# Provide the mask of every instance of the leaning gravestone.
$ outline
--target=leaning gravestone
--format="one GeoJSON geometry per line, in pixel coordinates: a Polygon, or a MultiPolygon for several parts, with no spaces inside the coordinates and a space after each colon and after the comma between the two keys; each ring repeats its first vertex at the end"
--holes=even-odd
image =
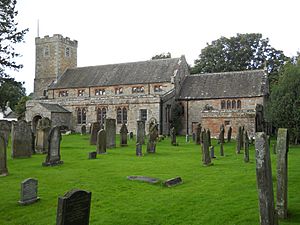
{"type": "Polygon", "coordinates": [[[61,127],[57,126],[53,128],[52,128],[49,134],[48,139],[48,151],[46,159],[46,161],[41,165],[46,166],[53,166],[61,164],[63,164],[63,161],[61,161],[60,150],[61,135],[60,128],[61,127]]]}
{"type": "Polygon", "coordinates": [[[38,180],[30,178],[29,178],[25,180],[21,183],[21,197],[18,204],[25,205],[31,204],[39,200],[39,197],[37,196],[38,186],[38,180]]]}
{"type": "Polygon", "coordinates": [[[120,146],[123,147],[128,146],[127,143],[127,137],[128,131],[127,127],[125,123],[123,123],[120,130],[120,146]]]}
{"type": "Polygon", "coordinates": [[[283,128],[279,128],[278,130],[277,141],[277,193],[277,197],[276,206],[279,218],[283,219],[287,218],[287,203],[288,199],[287,195],[288,195],[287,191],[288,187],[288,137],[288,130],[283,128]]]}
{"type": "Polygon", "coordinates": [[[202,141],[201,137],[202,129],[201,123],[200,122],[197,126],[196,131],[196,144],[199,145],[200,145],[202,141]]]}
{"type": "Polygon", "coordinates": [[[93,124],[92,122],[91,128],[90,141],[90,145],[96,145],[97,139],[97,134],[100,129],[100,123],[98,122],[94,122],[93,124]]]}
{"type": "Polygon", "coordinates": [[[274,196],[273,191],[272,174],[270,154],[268,146],[266,134],[263,132],[258,132],[255,136],[255,140],[256,162],[256,173],[258,193],[259,204],[260,214],[260,225],[277,225],[278,223],[277,212],[276,214],[274,203],[274,196]]]}
{"type": "Polygon", "coordinates": [[[32,151],[32,132],[26,121],[22,120],[15,122],[14,124],[13,122],[12,129],[12,143],[11,148],[12,146],[12,157],[14,158],[27,157],[31,157],[32,151]]]}
{"type": "Polygon", "coordinates": [[[62,197],[59,197],[58,199],[57,216],[56,221],[56,225],[89,225],[90,208],[91,204],[91,192],[89,192],[82,190],[72,190],[68,192],[62,197]]]}
{"type": "Polygon", "coordinates": [[[0,134],[0,176],[6,176],[8,175],[7,162],[6,144],[6,141],[4,137],[0,134]]]}
{"type": "Polygon", "coordinates": [[[36,138],[35,151],[38,153],[47,153],[48,147],[48,139],[49,133],[51,129],[51,120],[47,118],[43,118],[39,120],[38,123],[36,130],[36,138]]]}
{"type": "Polygon", "coordinates": [[[96,150],[98,154],[102,154],[106,153],[106,131],[102,129],[99,132],[98,130],[97,139],[97,150],[96,150]]]}
{"type": "Polygon", "coordinates": [[[244,145],[244,162],[249,162],[249,140],[247,131],[245,132],[244,145]]]}
{"type": "Polygon", "coordinates": [[[106,138],[106,142],[107,148],[115,148],[116,146],[116,121],[115,119],[107,118],[105,121],[106,138]]]}
{"type": "Polygon", "coordinates": [[[155,153],[156,151],[156,142],[158,135],[158,127],[157,123],[155,119],[154,119],[150,121],[149,126],[149,140],[147,144],[147,152],[150,153],[155,153]]]}
{"type": "Polygon", "coordinates": [[[3,138],[4,137],[6,145],[7,146],[8,141],[10,133],[11,133],[11,122],[4,120],[0,120],[0,136],[2,133],[3,138]]]}
{"type": "Polygon", "coordinates": [[[141,120],[138,120],[137,123],[137,133],[136,142],[142,144],[146,143],[145,142],[145,122],[141,120]]]}
{"type": "Polygon", "coordinates": [[[203,135],[203,137],[202,142],[203,140],[202,147],[202,159],[203,165],[208,166],[212,165],[209,151],[208,141],[208,137],[207,133],[204,128],[203,135]]]}
{"type": "Polygon", "coordinates": [[[136,143],[136,156],[142,156],[142,145],[140,143],[136,143]]]}

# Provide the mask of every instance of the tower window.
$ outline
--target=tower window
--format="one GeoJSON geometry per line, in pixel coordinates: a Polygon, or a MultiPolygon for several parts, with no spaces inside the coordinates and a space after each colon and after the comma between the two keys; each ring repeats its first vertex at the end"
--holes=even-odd
{"type": "Polygon", "coordinates": [[[84,96],[84,89],[80,90],[78,90],[78,96],[84,96]]]}
{"type": "Polygon", "coordinates": [[[115,94],[123,94],[123,88],[121,87],[117,87],[119,88],[115,88],[115,94]]]}
{"type": "Polygon", "coordinates": [[[71,52],[69,47],[66,47],[65,50],[65,55],[66,57],[70,57],[71,56],[71,52]]]}
{"type": "Polygon", "coordinates": [[[221,103],[221,109],[225,109],[226,104],[225,100],[222,100],[221,103]]]}
{"type": "Polygon", "coordinates": [[[132,93],[144,93],[144,86],[138,86],[136,87],[132,87],[132,93]]]}
{"type": "Polygon", "coordinates": [[[123,107],[124,108],[118,107],[117,110],[117,122],[118,124],[127,123],[127,108],[123,107]]]}
{"type": "Polygon", "coordinates": [[[146,121],[147,119],[147,109],[140,109],[140,118],[142,121],[146,121]]]}
{"type": "Polygon", "coordinates": [[[95,89],[95,93],[96,97],[98,95],[105,95],[105,89],[95,89]]]}
{"type": "Polygon", "coordinates": [[[105,107],[101,108],[98,108],[97,111],[97,121],[100,122],[101,125],[103,125],[106,117],[106,113],[107,111],[105,107]]]}
{"type": "Polygon", "coordinates": [[[46,47],[44,47],[43,51],[44,57],[49,57],[50,53],[49,48],[47,45],[46,47]]]}
{"type": "Polygon", "coordinates": [[[241,101],[239,100],[237,100],[237,108],[240,109],[241,109],[241,101]]]}
{"type": "Polygon", "coordinates": [[[66,90],[62,91],[59,91],[59,97],[67,97],[68,95],[68,91],[66,90]]]}
{"type": "Polygon", "coordinates": [[[86,113],[87,109],[85,108],[77,108],[77,124],[86,124],[86,113]]]}
{"type": "Polygon", "coordinates": [[[229,100],[227,100],[227,109],[231,109],[231,101],[229,100]]]}
{"type": "Polygon", "coordinates": [[[154,88],[154,92],[162,92],[163,90],[163,86],[161,85],[155,85],[154,88]]]}

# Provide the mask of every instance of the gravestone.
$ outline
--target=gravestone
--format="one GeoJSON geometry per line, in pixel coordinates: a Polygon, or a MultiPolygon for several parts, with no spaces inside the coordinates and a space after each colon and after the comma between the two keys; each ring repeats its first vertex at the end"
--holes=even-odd
{"type": "Polygon", "coordinates": [[[107,144],[106,143],[106,131],[103,129],[102,129],[98,131],[97,138],[97,148],[96,150],[98,154],[102,154],[106,153],[106,148],[107,144]]]}
{"type": "Polygon", "coordinates": [[[38,121],[38,122],[36,130],[36,136],[35,147],[35,151],[38,153],[47,153],[48,147],[48,139],[49,133],[51,129],[51,120],[47,118],[43,118],[39,120],[38,121]]]}
{"type": "Polygon", "coordinates": [[[138,120],[137,123],[137,133],[136,142],[141,144],[145,144],[145,122],[141,120],[138,120]]]}
{"type": "Polygon", "coordinates": [[[129,139],[132,140],[133,140],[134,136],[133,132],[130,132],[129,135],[129,139]]]}
{"type": "Polygon", "coordinates": [[[56,221],[56,225],[89,225],[90,210],[91,202],[91,192],[89,192],[82,190],[72,190],[68,192],[62,197],[59,197],[58,199],[57,216],[56,221]]]}
{"type": "Polygon", "coordinates": [[[0,176],[6,176],[8,175],[7,162],[6,144],[6,140],[5,139],[2,135],[1,133],[0,135],[0,176]]]}
{"type": "Polygon", "coordinates": [[[203,135],[203,137],[202,142],[203,140],[202,147],[202,161],[204,166],[208,166],[212,165],[209,151],[208,141],[208,137],[207,133],[204,128],[203,135]]]}
{"type": "Polygon", "coordinates": [[[12,157],[14,158],[27,157],[31,157],[32,153],[32,132],[26,121],[22,120],[21,120],[14,123],[13,122],[11,134],[12,132],[12,145],[11,143],[12,151],[12,157]]]}
{"type": "Polygon", "coordinates": [[[177,185],[182,184],[182,180],[181,177],[174,177],[176,178],[172,178],[167,180],[163,182],[163,185],[167,187],[172,187],[177,185]]]}
{"type": "Polygon", "coordinates": [[[4,120],[0,120],[0,136],[1,134],[4,138],[6,145],[7,146],[10,133],[11,133],[11,126],[12,126],[11,122],[4,120]]]}
{"type": "Polygon", "coordinates": [[[211,133],[209,129],[207,131],[208,138],[208,142],[209,146],[213,145],[211,143],[211,133]]]}
{"type": "Polygon", "coordinates": [[[196,131],[196,144],[199,145],[200,145],[202,141],[201,137],[202,129],[201,123],[200,122],[197,126],[196,131]]]}
{"type": "Polygon", "coordinates": [[[90,139],[90,145],[96,145],[97,141],[97,134],[100,129],[100,123],[98,122],[94,122],[94,124],[93,122],[91,126],[90,139]]]}
{"type": "Polygon", "coordinates": [[[86,127],[87,126],[83,125],[81,127],[81,135],[85,135],[86,133],[86,127]]]}
{"type": "Polygon", "coordinates": [[[142,156],[142,145],[140,143],[136,143],[136,156],[142,156]]]}
{"type": "Polygon", "coordinates": [[[224,156],[224,148],[222,142],[220,145],[220,156],[224,156]]]}
{"type": "Polygon", "coordinates": [[[236,140],[236,153],[239,154],[240,154],[241,150],[241,145],[242,131],[242,127],[240,127],[239,126],[237,135],[236,140]]]}
{"type": "Polygon", "coordinates": [[[155,184],[159,182],[161,180],[157,178],[153,178],[144,176],[128,176],[127,179],[130,180],[136,180],[146,182],[151,184],[155,184]]]}
{"type": "Polygon", "coordinates": [[[120,130],[120,146],[123,147],[128,146],[127,143],[127,137],[128,131],[127,127],[125,123],[123,123],[120,130]]]}
{"type": "Polygon", "coordinates": [[[240,141],[240,145],[241,149],[244,149],[244,142],[245,134],[245,130],[244,126],[242,126],[241,135],[240,141]]]}
{"type": "Polygon", "coordinates": [[[258,132],[255,136],[255,140],[256,162],[256,172],[257,184],[259,204],[260,220],[260,225],[277,225],[278,223],[277,212],[276,214],[274,203],[274,196],[273,191],[272,174],[270,154],[268,146],[266,134],[263,132],[258,132]]]}
{"type": "Polygon", "coordinates": [[[89,157],[87,158],[92,159],[96,159],[97,157],[97,152],[93,151],[95,152],[89,152],[89,156],[88,154],[89,157]]]}
{"type": "Polygon", "coordinates": [[[211,146],[209,147],[210,151],[210,157],[212,158],[216,158],[214,152],[214,146],[211,146]]]}
{"type": "Polygon", "coordinates": [[[279,128],[278,130],[277,141],[277,193],[277,197],[276,206],[278,214],[278,217],[282,219],[286,219],[288,215],[287,214],[288,189],[288,135],[288,130],[283,128],[279,128]]]}
{"type": "Polygon", "coordinates": [[[244,145],[244,162],[247,162],[245,163],[249,162],[249,140],[247,131],[245,132],[244,145]]]}
{"type": "Polygon", "coordinates": [[[196,134],[194,133],[192,133],[192,139],[195,143],[196,139],[196,134]]]}
{"type": "Polygon", "coordinates": [[[255,132],[263,132],[265,129],[264,114],[264,110],[263,105],[259,104],[257,104],[256,107],[255,112],[256,110],[255,121],[255,132]]]}
{"type": "Polygon", "coordinates": [[[171,141],[171,145],[176,146],[177,145],[176,138],[176,134],[175,129],[173,126],[170,130],[171,141]]]}
{"type": "Polygon", "coordinates": [[[223,123],[220,127],[219,142],[223,144],[224,144],[225,140],[224,138],[225,132],[225,127],[223,123]]]}
{"type": "Polygon", "coordinates": [[[155,119],[151,119],[153,120],[150,120],[149,127],[149,139],[147,145],[147,152],[150,153],[155,153],[156,151],[156,142],[158,135],[158,125],[155,119]]]}
{"type": "Polygon", "coordinates": [[[115,119],[107,118],[105,121],[106,140],[106,147],[109,148],[115,148],[116,146],[116,121],[115,119]]]}
{"type": "Polygon", "coordinates": [[[229,127],[227,135],[227,142],[230,142],[231,141],[232,133],[232,129],[233,128],[229,127]]]}
{"type": "Polygon", "coordinates": [[[21,183],[21,197],[18,204],[25,205],[31,204],[39,200],[39,197],[37,196],[38,190],[38,180],[30,178],[29,178],[25,180],[21,183]]]}
{"type": "Polygon", "coordinates": [[[45,162],[42,163],[43,166],[53,166],[63,164],[63,161],[61,161],[60,149],[61,135],[60,127],[58,126],[55,127],[50,130],[50,132],[48,138],[48,149],[47,156],[45,162]]]}

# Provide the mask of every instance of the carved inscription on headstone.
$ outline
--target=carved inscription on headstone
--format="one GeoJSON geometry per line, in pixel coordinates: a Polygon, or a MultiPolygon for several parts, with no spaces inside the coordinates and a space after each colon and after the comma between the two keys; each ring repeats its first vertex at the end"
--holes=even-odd
{"type": "Polygon", "coordinates": [[[90,142],[91,145],[96,145],[97,139],[97,134],[100,129],[100,124],[99,122],[95,122],[93,123],[92,123],[91,127],[90,142]]]}
{"type": "Polygon", "coordinates": [[[31,130],[26,121],[22,120],[20,120],[13,124],[12,129],[12,143],[11,148],[12,146],[12,156],[13,158],[26,157],[31,157],[32,151],[32,134],[31,130]]]}
{"type": "Polygon", "coordinates": [[[48,152],[47,154],[46,161],[41,165],[46,166],[53,166],[58,165],[63,163],[63,161],[61,161],[60,149],[61,135],[60,128],[61,127],[57,126],[53,128],[52,128],[49,134],[48,141],[48,152]]]}

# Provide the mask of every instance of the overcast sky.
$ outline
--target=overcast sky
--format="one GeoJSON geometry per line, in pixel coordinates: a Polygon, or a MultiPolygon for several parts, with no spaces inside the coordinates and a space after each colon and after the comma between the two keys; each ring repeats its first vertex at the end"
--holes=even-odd
{"type": "Polygon", "coordinates": [[[188,63],[192,64],[206,44],[223,36],[230,37],[240,33],[262,33],[264,38],[269,38],[271,45],[277,49],[282,50],[289,56],[295,55],[300,49],[300,39],[299,18],[300,0],[294,0],[86,0],[82,1],[68,0],[18,0],[17,7],[19,14],[17,18],[20,28],[29,28],[30,30],[25,37],[25,43],[18,44],[18,51],[24,56],[17,61],[24,65],[23,69],[13,75],[19,81],[25,81],[25,86],[28,94],[33,91],[33,84],[35,69],[35,38],[38,34],[37,23],[39,19],[39,36],[59,34],[78,41],[78,67],[137,61],[149,60],[152,56],[165,52],[170,52],[174,58],[185,54],[188,63]]]}

